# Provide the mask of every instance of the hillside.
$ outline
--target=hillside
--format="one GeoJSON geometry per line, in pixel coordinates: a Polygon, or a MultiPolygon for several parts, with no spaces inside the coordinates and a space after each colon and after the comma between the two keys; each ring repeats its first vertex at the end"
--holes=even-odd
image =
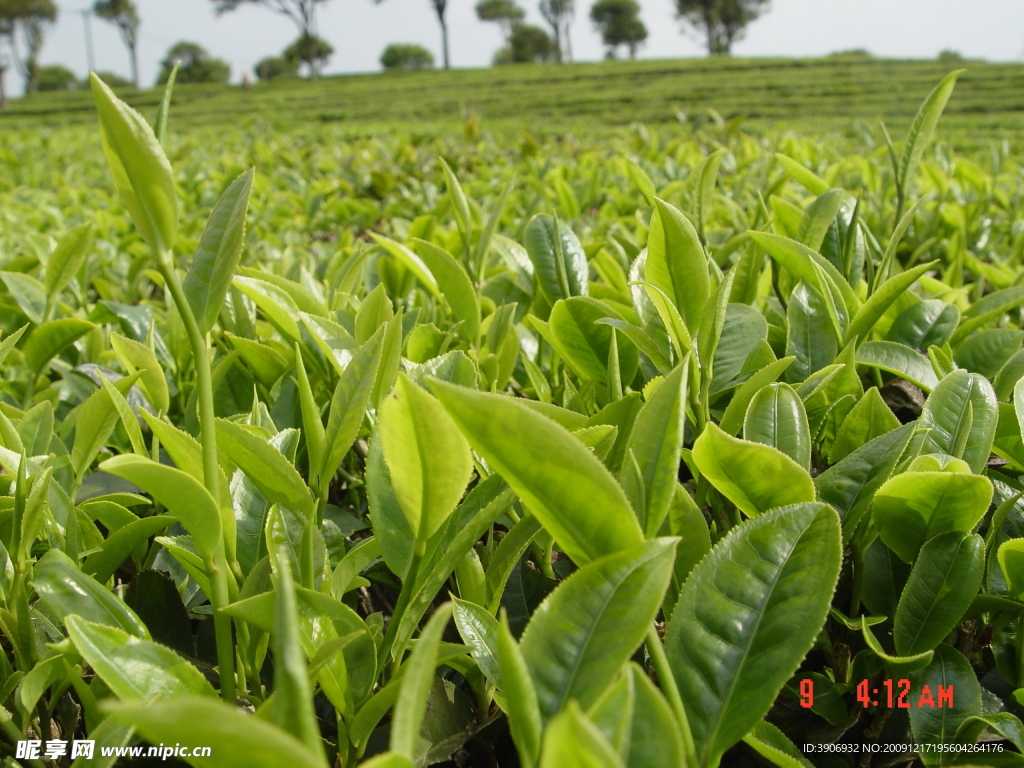
{"type": "MultiPolygon", "coordinates": [[[[399,122],[430,129],[460,123],[470,111],[489,127],[538,131],[619,126],[636,121],[655,123],[676,120],[679,114],[706,115],[710,107],[726,119],[743,115],[751,126],[773,127],[780,123],[807,130],[842,128],[852,119],[884,119],[894,127],[912,118],[924,94],[955,65],[933,61],[902,61],[840,56],[818,59],[699,59],[504,67],[488,69],[338,76],[312,83],[292,80],[251,86],[180,86],[175,92],[175,124],[211,124],[264,117],[274,123],[339,122],[359,126],[399,122]]],[[[1018,133],[1024,124],[1024,65],[968,62],[944,118],[944,127],[965,140],[1018,133]]],[[[91,98],[81,91],[15,100],[0,117],[0,124],[23,128],[33,124],[62,125],[91,119],[91,98]]],[[[121,94],[136,106],[155,107],[161,93],[156,88],[137,94],[121,94]]]]}

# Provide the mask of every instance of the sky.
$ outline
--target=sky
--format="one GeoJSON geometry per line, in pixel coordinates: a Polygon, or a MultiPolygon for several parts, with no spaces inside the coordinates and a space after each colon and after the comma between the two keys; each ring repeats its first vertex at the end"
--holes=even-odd
{"type": "MultiPolygon", "coordinates": [[[[773,0],[768,12],[748,28],[745,39],[734,46],[734,56],[815,56],[862,47],[877,55],[904,58],[931,58],[948,48],[968,57],[999,61],[1024,60],[1024,2],[1017,0],[773,0]]],[[[237,82],[262,57],[277,54],[299,34],[290,20],[257,3],[217,17],[211,0],[136,0],[142,20],[140,50],[143,84],[153,84],[166,49],[179,40],[195,41],[232,65],[232,79],[237,82]]],[[[379,71],[379,56],[389,42],[418,43],[432,51],[440,63],[440,33],[431,0],[328,0],[320,6],[319,31],[336,49],[325,74],[379,71]]],[[[503,40],[498,26],[477,20],[473,0],[448,0],[448,22],[453,67],[485,67],[503,40]]],[[[701,38],[674,19],[673,0],[638,0],[650,36],[638,55],[643,59],[702,56],[701,38]]],[[[61,15],[48,32],[40,60],[44,64],[63,64],[82,76],[88,69],[82,11],[91,4],[90,0],[57,0],[61,15]]],[[[91,23],[97,70],[129,75],[129,57],[115,27],[93,16],[91,23]]],[[[605,52],[588,16],[591,0],[576,0],[577,8],[570,35],[575,60],[598,60],[605,52]]],[[[534,0],[520,0],[531,23],[543,24],[534,0]]]]}

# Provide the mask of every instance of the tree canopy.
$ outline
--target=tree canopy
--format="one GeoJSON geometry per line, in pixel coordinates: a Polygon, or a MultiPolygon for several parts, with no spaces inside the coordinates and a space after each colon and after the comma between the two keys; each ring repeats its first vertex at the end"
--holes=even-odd
{"type": "MultiPolygon", "coordinates": [[[[292,20],[298,28],[301,39],[310,40],[317,37],[316,9],[319,4],[328,0],[212,0],[216,12],[220,14],[232,11],[244,5],[260,5],[283,15],[292,20]]],[[[314,66],[310,72],[310,77],[315,80],[319,74],[318,67],[314,66]]]]}
{"type": "Polygon", "coordinates": [[[434,64],[434,57],[430,51],[417,44],[389,44],[380,57],[380,62],[385,70],[422,70],[431,68],[434,64]]]}
{"type": "Polygon", "coordinates": [[[481,21],[498,23],[506,39],[511,35],[513,25],[525,19],[525,10],[513,0],[480,0],[475,7],[477,16],[481,21]]]}
{"type": "Polygon", "coordinates": [[[746,27],[767,10],[769,0],[675,0],[677,16],[704,36],[709,55],[729,55],[734,42],[742,38],[746,27]]]}
{"type": "Polygon", "coordinates": [[[311,78],[315,79],[316,75],[327,62],[334,51],[333,46],[326,40],[317,36],[301,35],[283,51],[282,57],[297,67],[303,63],[309,67],[311,78]]]}
{"type": "Polygon", "coordinates": [[[230,78],[230,65],[223,60],[211,57],[203,47],[196,42],[180,41],[170,48],[161,64],[161,71],[158,78],[158,84],[166,83],[176,62],[181,64],[177,76],[177,83],[224,83],[230,78]]]}
{"type": "Polygon", "coordinates": [[[627,46],[630,58],[635,58],[636,50],[648,37],[648,30],[639,17],[640,5],[634,0],[598,0],[591,8],[590,16],[595,25],[601,31],[603,43],[608,47],[610,56],[614,57],[616,49],[620,46],[627,46]]]}
{"type": "Polygon", "coordinates": [[[533,25],[522,23],[515,23],[508,44],[496,53],[494,59],[494,64],[535,63],[552,62],[556,57],[556,50],[555,41],[542,29],[533,25]]]}

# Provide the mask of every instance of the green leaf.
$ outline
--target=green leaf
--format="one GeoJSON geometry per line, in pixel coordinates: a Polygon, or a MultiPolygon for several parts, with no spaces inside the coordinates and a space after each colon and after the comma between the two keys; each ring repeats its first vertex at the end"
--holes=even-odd
{"type": "Polygon", "coordinates": [[[750,402],[758,391],[765,386],[774,382],[794,361],[796,357],[785,357],[763,367],[754,374],[738,388],[727,406],[719,424],[720,428],[728,434],[734,436],[742,428],[745,415],[750,402]]]}
{"type": "Polygon", "coordinates": [[[826,504],[810,503],[782,508],[747,521],[734,529],[693,569],[680,594],[666,637],[666,651],[686,709],[701,765],[716,767],[725,751],[742,738],[765,716],[782,686],[796,670],[823,625],[837,580],[841,561],[841,542],[838,516],[826,504]]]}
{"type": "MultiPolygon", "coordinates": [[[[941,644],[935,649],[933,661],[926,667],[909,675],[911,682],[911,692],[908,698],[912,705],[909,710],[911,728],[915,741],[920,744],[943,745],[953,741],[958,730],[967,719],[981,714],[981,691],[977,677],[968,660],[952,646],[941,644]],[[934,708],[916,706],[925,685],[930,687],[931,696],[937,698],[939,686],[951,686],[954,693],[954,705],[934,708]]],[[[922,750],[919,755],[925,765],[941,764],[953,756],[939,751],[922,750]]]]}
{"type": "Polygon", "coordinates": [[[210,747],[212,757],[220,768],[294,768],[299,765],[311,768],[327,768],[327,762],[290,734],[259,717],[244,713],[235,707],[206,697],[177,696],[144,703],[137,702],[105,703],[104,708],[113,717],[134,727],[149,743],[181,743],[210,747]]]}
{"type": "Polygon", "coordinates": [[[38,324],[44,321],[48,303],[46,291],[42,283],[32,276],[20,272],[0,271],[0,278],[4,283],[12,297],[25,315],[34,323],[38,324]]]}
{"type": "Polygon", "coordinates": [[[899,421],[886,404],[879,393],[877,387],[870,387],[843,420],[829,454],[829,461],[834,465],[870,441],[899,427],[899,421]]]}
{"type": "Polygon", "coordinates": [[[144,624],[127,605],[93,578],[80,571],[76,563],[58,549],[50,549],[36,564],[32,581],[32,586],[48,610],[60,621],[65,621],[69,615],[77,615],[92,622],[118,628],[136,637],[149,640],[150,635],[144,624]]]}
{"type": "Polygon", "coordinates": [[[712,152],[702,160],[694,172],[697,180],[693,194],[693,206],[695,210],[701,241],[707,241],[706,229],[713,205],[713,195],[719,169],[723,156],[727,154],[728,150],[721,148],[712,152]]]}
{"type": "Polygon", "coordinates": [[[240,425],[225,419],[217,419],[218,446],[247,476],[267,500],[301,513],[308,519],[314,514],[314,502],[305,483],[291,462],[269,441],[240,425]]]}
{"type": "Polygon", "coordinates": [[[779,450],[806,470],[810,470],[811,448],[811,439],[806,411],[803,402],[793,388],[787,384],[772,383],[763,388],[751,399],[744,421],[744,440],[769,445],[779,450]]]}
{"type": "Polygon", "coordinates": [[[913,442],[921,454],[942,453],[964,459],[975,473],[981,472],[987,464],[996,432],[999,414],[995,392],[985,377],[962,370],[957,370],[944,377],[933,390],[924,405],[918,424],[919,428],[930,430],[913,442]]]}
{"type": "Polygon", "coordinates": [[[197,549],[204,558],[212,557],[223,542],[222,527],[219,507],[205,487],[193,477],[185,472],[153,461],[144,457],[132,455],[121,455],[107,460],[100,465],[100,469],[129,481],[143,489],[172,513],[190,533],[197,549]]]}
{"type": "Polygon", "coordinates": [[[838,335],[826,309],[826,304],[818,291],[802,282],[791,292],[787,309],[788,331],[786,341],[786,354],[796,359],[794,365],[787,370],[787,378],[793,382],[802,381],[834,362],[839,351],[838,335]]]}
{"type": "Polygon", "coordinates": [[[882,663],[887,673],[892,677],[900,677],[908,673],[921,669],[929,664],[933,659],[936,652],[929,650],[913,656],[907,657],[889,654],[882,647],[870,627],[868,617],[861,615],[860,620],[862,635],[870,651],[877,656],[882,663]]]}
{"type": "Polygon", "coordinates": [[[449,517],[462,496],[474,468],[468,443],[439,401],[402,374],[393,393],[383,403],[378,427],[384,456],[389,469],[396,498],[415,536],[417,551],[421,555],[426,541],[449,517]]]}
{"type": "Polygon", "coordinates": [[[655,198],[648,239],[644,279],[665,292],[682,317],[691,335],[697,333],[711,290],[707,259],[698,234],[688,219],[676,208],[663,200],[655,198]]]}
{"type": "Polygon", "coordinates": [[[815,251],[820,251],[830,227],[835,221],[847,193],[843,189],[834,188],[822,193],[806,208],[797,233],[797,239],[815,251]]]}
{"type": "Polygon", "coordinates": [[[775,153],[774,157],[783,167],[793,180],[802,185],[813,194],[820,195],[829,189],[828,184],[798,161],[782,153],[775,153]]]}
{"type": "Polygon", "coordinates": [[[999,546],[997,556],[1000,569],[1006,583],[1008,593],[1011,598],[1020,600],[1024,595],[1024,538],[1013,538],[1004,542],[999,546]]]}
{"type": "Polygon", "coordinates": [[[950,338],[950,343],[956,345],[971,333],[1003,315],[1024,302],[1024,287],[1019,285],[993,292],[975,302],[971,306],[963,315],[960,323],[950,338]]]}
{"type": "Polygon", "coordinates": [[[75,318],[63,318],[45,323],[34,329],[28,337],[22,350],[26,364],[33,371],[42,372],[51,359],[55,357],[94,327],[90,321],[75,318]]]}
{"type": "Polygon", "coordinates": [[[813,768],[813,766],[783,732],[776,726],[766,721],[761,721],[755,725],[749,733],[743,737],[743,741],[763,757],[781,768],[813,768]]]}
{"type": "Polygon", "coordinates": [[[636,547],[598,559],[581,568],[555,589],[535,611],[521,638],[521,648],[535,685],[542,715],[548,720],[562,710],[571,698],[588,708],[612,681],[642,641],[659,608],[670,579],[674,562],[675,539],[654,539],[636,547]]]}
{"type": "Polygon", "coordinates": [[[500,395],[483,393],[433,380],[431,388],[475,450],[504,478],[575,563],[583,565],[599,557],[640,544],[643,540],[642,531],[623,491],[602,463],[576,438],[561,426],[511,398],[500,395]]]}
{"type": "Polygon", "coordinates": [[[119,628],[90,621],[76,615],[69,615],[65,621],[69,635],[78,652],[115,695],[121,699],[150,699],[162,696],[182,696],[187,695],[216,696],[215,691],[203,675],[195,667],[169,648],[164,645],[132,635],[119,628]]]}
{"type": "Polygon", "coordinates": [[[92,223],[88,222],[71,228],[58,242],[46,265],[43,282],[48,299],[48,304],[52,305],[55,298],[78,272],[85,261],[92,243],[92,223]]]}
{"type": "Polygon", "coordinates": [[[221,196],[210,215],[183,285],[185,294],[202,331],[209,333],[217,319],[238,266],[245,234],[245,221],[255,170],[250,168],[231,183],[221,196]]]}
{"type": "Polygon", "coordinates": [[[872,330],[885,313],[916,281],[919,277],[939,262],[933,261],[912,268],[887,280],[877,289],[857,312],[850,324],[843,342],[844,347],[855,339],[867,340],[872,330]]]}
{"type": "Polygon", "coordinates": [[[966,718],[957,729],[953,741],[959,744],[976,744],[984,731],[990,729],[1012,743],[1020,751],[1024,751],[1024,727],[1019,718],[1008,712],[999,712],[994,714],[973,716],[966,718]]]}
{"type": "Polygon", "coordinates": [[[629,768],[677,768],[684,764],[682,741],[679,734],[679,725],[668,702],[646,673],[636,663],[629,663],[628,671],[632,678],[635,695],[633,706],[632,728],[629,740],[630,747],[627,764],[629,768]]]}
{"type": "Polygon", "coordinates": [[[499,668],[504,686],[502,690],[505,701],[502,707],[507,713],[512,737],[524,766],[531,768],[536,765],[541,749],[542,720],[536,690],[525,658],[508,625],[507,615],[503,612],[500,619],[497,646],[499,668]]]}
{"type": "Polygon", "coordinates": [[[301,341],[301,334],[297,320],[301,319],[300,310],[288,292],[270,282],[249,277],[235,276],[231,284],[254,302],[270,323],[292,342],[301,341]]]}
{"type": "Polygon", "coordinates": [[[386,324],[376,330],[359,349],[342,372],[332,397],[325,434],[324,464],[318,473],[318,486],[323,489],[330,481],[357,437],[376,386],[379,380],[383,363],[383,349],[390,325],[386,324]]]}
{"type": "Polygon", "coordinates": [[[531,514],[517,522],[502,539],[491,558],[486,570],[485,583],[488,600],[486,607],[492,615],[497,612],[508,580],[532,540],[542,529],[540,521],[531,514]]]}
{"type": "Polygon", "coordinates": [[[115,96],[108,86],[94,73],[90,73],[90,82],[102,132],[103,147],[114,182],[135,225],[142,237],[156,253],[161,254],[172,249],[178,226],[177,198],[172,169],[151,127],[137,112],[115,96]]]}
{"type": "Polygon", "coordinates": [[[627,443],[627,454],[632,453],[643,482],[645,507],[636,511],[647,538],[656,536],[668,514],[675,493],[684,433],[689,361],[686,361],[665,377],[637,415],[627,443]]]}
{"type": "Polygon", "coordinates": [[[892,373],[917,385],[927,392],[937,387],[938,379],[928,359],[914,350],[902,344],[889,341],[870,341],[861,345],[857,351],[856,360],[858,364],[874,367],[892,373]]]}
{"type": "Polygon", "coordinates": [[[154,352],[146,345],[112,332],[109,337],[111,345],[130,375],[141,370],[138,384],[154,409],[161,414],[166,413],[170,404],[168,384],[161,366],[154,352]]]}
{"type": "Polygon", "coordinates": [[[462,638],[471,649],[471,653],[481,672],[496,686],[501,690],[502,684],[497,650],[499,627],[499,623],[485,608],[464,600],[454,599],[454,620],[462,638]]]}
{"type": "MultiPolygon", "coordinates": [[[[80,407],[75,424],[75,437],[70,456],[73,469],[77,478],[82,479],[86,471],[105,444],[116,424],[119,416],[117,405],[112,399],[106,388],[100,387],[90,395],[80,407]]],[[[114,386],[123,393],[127,392],[138,378],[139,374],[119,379],[114,386]]]]}
{"type": "Polygon", "coordinates": [[[550,303],[573,296],[582,296],[588,294],[588,267],[585,253],[577,237],[567,225],[548,214],[539,214],[532,217],[525,228],[524,243],[529,257],[534,266],[536,278],[541,291],[550,303]]]}
{"type": "Polygon", "coordinates": [[[845,312],[855,314],[861,303],[843,276],[830,262],[815,251],[792,239],[769,233],[750,231],[750,237],[772,257],[796,277],[813,287],[822,295],[837,293],[841,297],[845,312]]]}
{"type": "Polygon", "coordinates": [[[470,279],[462,265],[444,249],[428,241],[414,238],[412,242],[417,253],[436,280],[438,287],[451,308],[456,320],[461,320],[463,324],[460,328],[460,333],[471,343],[475,342],[480,327],[481,315],[480,306],[476,292],[470,279]]]}
{"type": "MultiPolygon", "coordinates": [[[[13,332],[7,334],[0,345],[0,364],[2,364],[29,325],[25,325],[13,332]]],[[[27,361],[27,353],[26,355],[26,363],[27,361]]]]}
{"type": "Polygon", "coordinates": [[[134,551],[152,536],[165,530],[176,522],[172,516],[157,515],[135,520],[110,533],[100,546],[99,550],[89,555],[82,564],[82,571],[95,578],[101,583],[105,583],[134,551]]]}
{"type": "Polygon", "coordinates": [[[172,101],[173,89],[180,66],[180,61],[175,61],[165,84],[161,100],[154,122],[154,134],[158,141],[162,145],[166,143],[168,119],[172,101]]]}
{"type": "Polygon", "coordinates": [[[906,197],[910,180],[914,173],[926,147],[931,139],[943,111],[953,91],[957,78],[965,70],[957,70],[947,75],[930,93],[920,108],[908,133],[907,141],[900,159],[898,185],[902,197],[906,197]]]}
{"type": "Polygon", "coordinates": [[[732,437],[710,422],[694,443],[693,458],[700,472],[724,495],[749,516],[754,516],[773,508],[815,500],[814,485],[807,471],[792,459],[773,447],[732,437]]]}
{"type": "Polygon", "coordinates": [[[273,722],[302,742],[310,752],[317,755],[320,763],[326,761],[313,704],[313,695],[300,638],[300,621],[292,575],[292,566],[283,550],[270,553],[276,576],[274,611],[274,630],[271,638],[274,662],[274,695],[272,707],[273,722]]]}
{"type": "Polygon", "coordinates": [[[394,635],[390,628],[385,640],[394,637],[394,655],[400,655],[414,632],[420,619],[428,609],[445,582],[477,541],[500,516],[508,511],[515,497],[498,476],[493,475],[477,485],[438,531],[426,543],[426,554],[410,591],[410,595],[405,614],[395,625],[394,635]]]}
{"type": "Polygon", "coordinates": [[[909,471],[891,478],[874,493],[873,518],[881,538],[904,562],[912,563],[924,543],[936,535],[950,531],[970,532],[988,510],[993,491],[991,483],[986,477],[952,472],[927,472],[909,471]]]}
{"type": "Polygon", "coordinates": [[[439,156],[438,160],[442,169],[448,191],[452,202],[453,210],[466,257],[469,257],[471,245],[472,219],[468,201],[460,183],[445,160],[439,156]]]}
{"type": "Polygon", "coordinates": [[[564,712],[553,719],[546,730],[540,761],[540,768],[622,768],[623,764],[620,756],[593,722],[583,712],[577,702],[571,702],[564,712]]]}
{"type": "Polygon", "coordinates": [[[437,281],[427,266],[417,254],[402,244],[375,232],[367,233],[403,266],[413,274],[435,298],[442,299],[442,294],[437,281]]]}
{"type": "Polygon", "coordinates": [[[423,721],[428,698],[434,677],[441,637],[452,614],[453,605],[447,602],[436,610],[424,628],[414,649],[405,665],[399,696],[395,706],[391,725],[390,748],[393,752],[403,755],[412,760],[416,755],[421,725],[423,721]]]}
{"type": "Polygon", "coordinates": [[[956,306],[947,304],[940,299],[929,299],[915,304],[898,314],[889,329],[885,339],[899,343],[914,349],[926,349],[931,345],[941,346],[947,342],[960,321],[960,312],[956,306]]]}
{"type": "Polygon", "coordinates": [[[985,546],[981,536],[955,531],[950,531],[931,538],[922,546],[898,605],[894,621],[894,640],[896,651],[903,656],[915,655],[935,648],[961,620],[977,594],[982,582],[985,546]]]}
{"type": "MultiPolygon", "coordinates": [[[[583,380],[589,379],[608,385],[608,370],[612,340],[614,332],[609,324],[597,322],[606,318],[621,320],[621,316],[607,304],[591,297],[578,296],[555,302],[550,314],[551,340],[558,351],[583,380]]],[[[638,356],[636,346],[625,340],[618,343],[619,369],[620,381],[624,383],[632,381],[638,367],[638,356]]]]}

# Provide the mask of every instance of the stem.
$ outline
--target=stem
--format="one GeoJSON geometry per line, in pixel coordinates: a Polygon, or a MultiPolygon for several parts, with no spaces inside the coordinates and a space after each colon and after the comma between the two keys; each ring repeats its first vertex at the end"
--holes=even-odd
{"type": "Polygon", "coordinates": [[[197,400],[204,473],[204,485],[219,505],[219,467],[211,370],[206,341],[186,297],[169,253],[163,252],[158,260],[161,272],[184,324],[193,355],[196,372],[197,400]]]}
{"type": "Polygon", "coordinates": [[[404,648],[398,649],[393,648],[396,636],[403,617],[406,611],[415,587],[415,582],[419,572],[423,554],[414,551],[405,580],[394,611],[388,625],[379,655],[380,663],[385,663],[388,653],[393,655],[392,675],[398,670],[404,648]]]}
{"type": "MultiPolygon", "coordinates": [[[[210,364],[205,336],[201,330],[181,285],[169,251],[161,251],[157,259],[160,271],[184,324],[193,356],[196,373],[197,399],[205,487],[219,506],[220,502],[219,471],[212,380],[210,364]]],[[[214,621],[221,693],[223,699],[233,705],[235,700],[234,649],[231,618],[220,610],[231,602],[228,583],[229,573],[223,551],[208,559],[206,565],[210,580],[211,593],[210,597],[214,610],[214,621]]]]}
{"type": "Polygon", "coordinates": [[[695,746],[683,703],[666,655],[655,625],[652,622],[647,631],[646,642],[658,680],[678,721],[686,757],[686,765],[693,766],[698,765],[695,746]]]}
{"type": "Polygon", "coordinates": [[[234,668],[234,648],[232,634],[232,621],[230,616],[219,609],[229,605],[228,574],[223,555],[219,554],[205,563],[209,575],[211,591],[210,599],[213,606],[214,623],[220,687],[222,698],[234,706],[236,687],[234,668]]]}

